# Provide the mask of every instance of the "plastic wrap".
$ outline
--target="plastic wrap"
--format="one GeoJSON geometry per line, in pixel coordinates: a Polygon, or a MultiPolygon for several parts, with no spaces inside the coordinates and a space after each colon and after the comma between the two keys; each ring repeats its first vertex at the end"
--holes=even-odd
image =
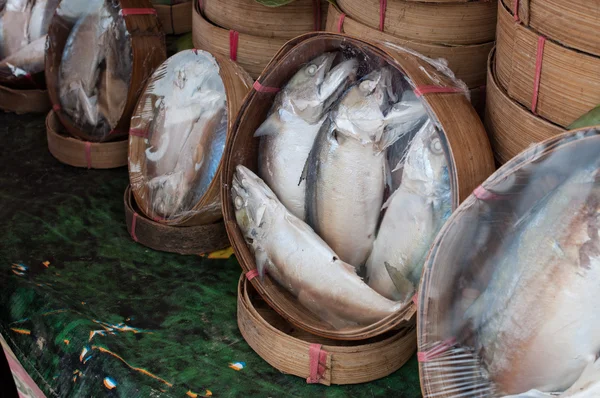
{"type": "MultiPolygon", "coordinates": [[[[206,193],[216,175],[224,149],[228,125],[227,98],[218,63],[210,53],[196,50],[185,50],[171,57],[160,66],[151,77],[132,118],[130,134],[144,138],[142,147],[135,146],[132,150],[129,163],[131,183],[139,206],[152,218],[169,221],[189,217],[196,211],[195,207],[206,193]]],[[[220,206],[218,200],[213,205],[220,206]]]]}
{"type": "Polygon", "coordinates": [[[598,128],[562,134],[533,147],[507,163],[476,190],[455,212],[439,234],[426,264],[419,299],[419,357],[424,397],[567,397],[590,398],[600,396],[600,317],[598,295],[600,291],[600,247],[598,218],[600,201],[599,169],[600,136],[598,128]]]}
{"type": "MultiPolygon", "coordinates": [[[[68,115],[75,127],[84,131],[91,141],[104,141],[115,129],[124,112],[132,75],[133,56],[131,40],[118,0],[92,0],[84,2],[77,0],[63,0],[57,10],[53,23],[65,28],[68,33],[60,61],[58,72],[58,94],[62,113],[68,115]]],[[[52,43],[57,48],[62,48],[61,43],[52,43]]],[[[61,37],[52,37],[51,40],[65,39],[61,37]]]]}
{"type": "Polygon", "coordinates": [[[0,5],[0,83],[20,87],[24,85],[39,85],[37,80],[32,76],[44,71],[44,57],[48,28],[54,12],[60,0],[5,0],[0,5]]]}
{"type": "MultiPolygon", "coordinates": [[[[239,165],[233,179],[231,194],[237,221],[248,244],[253,250],[259,275],[267,273],[294,295],[311,312],[337,329],[376,323],[408,304],[418,289],[422,266],[431,243],[456,204],[452,177],[452,162],[444,135],[423,96],[431,92],[454,93],[466,90],[463,84],[444,74],[447,68],[439,64],[434,69],[425,57],[411,58],[411,62],[428,64],[426,71],[432,86],[410,81],[398,68],[351,45],[343,45],[336,51],[326,52],[299,66],[280,89],[266,118],[253,135],[260,139],[257,174],[239,165]]],[[[289,55],[276,63],[284,71],[288,63],[298,65],[297,57],[289,55]]],[[[404,57],[414,57],[411,53],[395,48],[404,57]]],[[[267,93],[273,88],[259,88],[267,93]]]]}

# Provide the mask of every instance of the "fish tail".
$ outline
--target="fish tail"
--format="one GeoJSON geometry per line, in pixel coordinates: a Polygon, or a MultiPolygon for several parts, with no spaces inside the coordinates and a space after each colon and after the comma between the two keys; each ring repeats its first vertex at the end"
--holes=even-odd
{"type": "Polygon", "coordinates": [[[397,290],[401,293],[403,298],[402,301],[405,301],[409,298],[413,296],[415,289],[414,284],[409,280],[399,271],[395,267],[391,266],[388,262],[384,262],[385,267],[393,283],[397,290]]]}

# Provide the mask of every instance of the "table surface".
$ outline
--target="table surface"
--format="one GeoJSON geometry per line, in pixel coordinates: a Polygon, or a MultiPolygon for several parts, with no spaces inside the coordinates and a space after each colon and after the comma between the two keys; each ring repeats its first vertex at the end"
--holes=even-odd
{"type": "Polygon", "coordinates": [[[27,371],[47,396],[191,397],[196,396],[233,397],[246,396],[269,397],[362,397],[393,396],[397,398],[421,397],[415,358],[394,374],[372,383],[346,386],[307,385],[304,379],[280,373],[255,354],[240,335],[236,320],[236,288],[241,269],[234,257],[224,260],[170,254],[154,251],[134,242],[127,233],[123,205],[123,192],[128,183],[127,169],[89,170],[62,165],[48,153],[43,115],[0,114],[0,219],[3,225],[0,232],[0,332],[27,371]],[[244,362],[244,369],[234,371],[229,364],[244,362]],[[117,386],[110,389],[110,380],[117,386]]]}

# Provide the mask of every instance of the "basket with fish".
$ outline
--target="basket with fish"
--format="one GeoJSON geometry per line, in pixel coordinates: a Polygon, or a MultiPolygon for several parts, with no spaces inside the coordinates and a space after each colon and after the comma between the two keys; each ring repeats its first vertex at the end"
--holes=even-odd
{"type": "MultiPolygon", "coordinates": [[[[600,103],[600,57],[565,47],[516,21],[508,8],[499,0],[498,5],[498,27],[496,72],[498,80],[511,98],[525,106],[534,113],[560,126],[567,127],[580,116],[596,106],[600,103]]],[[[599,19],[595,32],[595,41],[599,43],[598,37],[599,19]]]]}
{"type": "Polygon", "coordinates": [[[229,243],[223,222],[183,227],[165,225],[147,218],[140,210],[136,203],[129,185],[124,193],[124,204],[127,229],[132,239],[136,242],[154,250],[176,253],[184,255],[197,255],[209,253],[228,247],[229,243]]]}
{"type": "Polygon", "coordinates": [[[488,43],[494,41],[496,28],[496,1],[482,0],[477,0],[466,2],[450,2],[438,3],[397,0],[390,1],[372,0],[337,0],[336,2],[342,12],[358,22],[372,28],[406,40],[433,43],[451,46],[456,45],[477,44],[488,43]]]}
{"type": "Polygon", "coordinates": [[[68,133],[83,140],[92,142],[113,141],[127,136],[132,112],[147,78],[166,57],[165,37],[154,9],[148,0],[62,0],[50,24],[45,73],[50,98],[55,112],[68,133]]]}
{"type": "Polygon", "coordinates": [[[508,162],[472,193],[454,213],[439,233],[425,266],[418,301],[418,356],[424,398],[478,397],[543,398],[559,397],[596,398],[600,395],[600,318],[597,296],[600,292],[600,244],[598,230],[598,219],[600,200],[600,131],[597,127],[563,133],[531,147],[508,162]]]}
{"type": "Polygon", "coordinates": [[[153,5],[157,12],[157,15],[161,23],[163,30],[166,34],[172,34],[177,35],[191,32],[192,28],[192,18],[193,0],[151,0],[153,5]]]}
{"type": "Polygon", "coordinates": [[[474,89],[484,85],[486,80],[485,67],[488,55],[494,45],[494,41],[479,44],[461,45],[455,45],[451,46],[401,38],[365,25],[344,14],[335,5],[331,4],[328,12],[326,30],[332,32],[345,33],[356,37],[360,37],[383,43],[389,43],[410,48],[428,57],[437,59],[442,58],[447,60],[449,68],[455,73],[457,78],[463,81],[469,88],[474,89]]]}
{"type": "Polygon", "coordinates": [[[420,271],[431,241],[454,207],[494,170],[491,149],[481,122],[465,95],[468,90],[445,66],[412,51],[396,47],[393,53],[364,40],[339,34],[318,32],[304,35],[288,42],[272,60],[246,98],[237,117],[225,150],[221,197],[226,228],[239,262],[256,289],[271,307],[292,324],[312,334],[338,340],[363,340],[397,328],[412,327],[416,307],[411,300],[419,284],[420,271]]]}
{"type": "Polygon", "coordinates": [[[220,175],[222,167],[222,157],[228,132],[245,96],[251,87],[252,81],[246,72],[229,59],[200,50],[179,51],[159,66],[149,80],[132,117],[129,142],[129,171],[131,187],[138,207],[145,216],[157,222],[169,225],[190,225],[208,224],[221,220],[220,175]]]}
{"type": "Polygon", "coordinates": [[[54,111],[50,111],[46,119],[46,127],[48,146],[49,151],[54,157],[62,163],[73,166],[91,169],[105,169],[121,167],[127,165],[127,154],[128,144],[127,140],[123,140],[99,143],[86,141],[70,136],[64,130],[54,111]]]}
{"type": "Polygon", "coordinates": [[[534,114],[509,96],[499,82],[496,74],[495,65],[496,55],[494,49],[489,57],[487,72],[488,76],[486,91],[485,123],[496,160],[502,165],[531,145],[565,132],[565,129],[534,114]]]}
{"type": "Polygon", "coordinates": [[[308,383],[325,385],[366,383],[387,376],[402,367],[413,355],[416,349],[416,338],[414,327],[386,333],[380,336],[366,340],[356,341],[331,340],[308,333],[291,325],[268,305],[256,291],[248,280],[242,275],[238,288],[238,302],[237,319],[241,334],[251,347],[255,351],[269,364],[283,373],[297,376],[306,379],[308,383]]]}
{"type": "Polygon", "coordinates": [[[327,14],[327,0],[296,0],[290,3],[277,7],[268,7],[254,0],[230,0],[226,1],[216,0],[199,0],[199,7],[205,19],[222,28],[234,30],[241,34],[246,34],[254,36],[284,39],[290,39],[307,32],[318,30],[324,27],[327,14]]]}

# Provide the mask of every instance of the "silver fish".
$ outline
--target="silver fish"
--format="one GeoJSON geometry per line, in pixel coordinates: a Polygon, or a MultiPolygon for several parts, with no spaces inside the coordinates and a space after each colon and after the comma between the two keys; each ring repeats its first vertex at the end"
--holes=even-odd
{"type": "Polygon", "coordinates": [[[19,77],[28,74],[34,74],[44,71],[45,56],[46,36],[42,36],[42,37],[33,42],[1,61],[0,62],[0,76],[12,76],[19,77]]]}
{"type": "Polygon", "coordinates": [[[317,134],[323,122],[327,110],[351,81],[355,80],[358,64],[357,59],[349,59],[330,69],[338,53],[326,53],[309,62],[296,73],[276,97],[270,114],[256,132],[254,137],[261,137],[259,152],[259,174],[277,195],[285,206],[295,215],[301,219],[305,220],[305,182],[299,179],[317,134]]]}
{"type": "Polygon", "coordinates": [[[33,4],[33,0],[7,0],[1,15],[0,16],[0,60],[1,60],[15,53],[24,47],[29,43],[28,32],[29,21],[33,4]]]}
{"type": "Polygon", "coordinates": [[[248,243],[254,251],[259,272],[262,276],[266,272],[299,299],[300,303],[327,322],[338,328],[359,324],[371,324],[378,321],[400,309],[401,305],[385,298],[367,286],[357,274],[352,266],[340,260],[334,251],[305,223],[293,215],[284,207],[270,188],[258,177],[242,165],[238,165],[233,180],[232,195],[237,221],[248,243]]]}
{"type": "Polygon", "coordinates": [[[366,266],[369,286],[386,297],[395,300],[406,301],[416,292],[427,253],[440,228],[451,213],[451,194],[447,162],[439,135],[430,119],[426,122],[412,139],[403,167],[402,183],[383,206],[387,208],[366,266]]]}
{"type": "Polygon", "coordinates": [[[60,2],[60,0],[36,0],[34,6],[33,6],[29,23],[28,32],[29,41],[32,42],[44,36],[48,33],[48,29],[55,10],[60,2]]]}

